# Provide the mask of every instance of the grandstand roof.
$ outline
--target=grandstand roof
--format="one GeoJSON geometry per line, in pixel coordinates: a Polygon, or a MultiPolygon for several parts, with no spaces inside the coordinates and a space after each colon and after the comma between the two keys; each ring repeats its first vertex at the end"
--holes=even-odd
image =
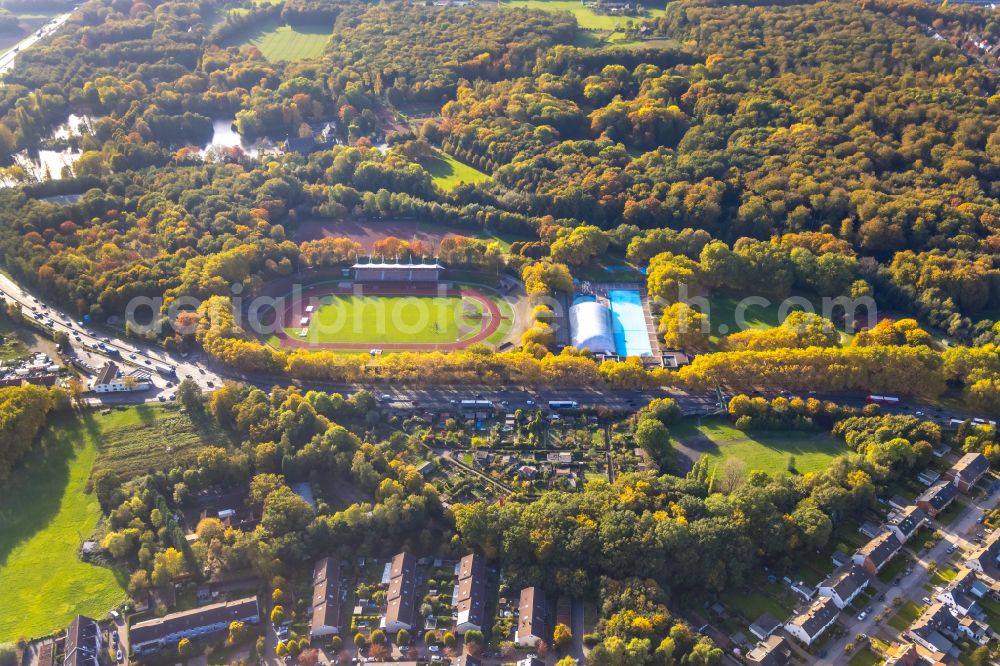
{"type": "Polygon", "coordinates": [[[445,267],[437,263],[408,263],[386,262],[381,262],[363,263],[359,262],[354,264],[351,268],[390,269],[436,269],[440,270],[445,267]]]}

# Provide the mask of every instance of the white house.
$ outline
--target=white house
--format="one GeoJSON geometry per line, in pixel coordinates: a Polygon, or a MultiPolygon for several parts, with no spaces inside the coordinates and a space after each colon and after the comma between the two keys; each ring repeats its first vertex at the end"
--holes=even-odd
{"type": "Polygon", "coordinates": [[[853,562],[836,571],[819,585],[818,591],[821,596],[830,598],[838,609],[843,609],[851,603],[869,583],[869,578],[865,571],[853,562]]]}
{"type": "Polygon", "coordinates": [[[127,375],[122,374],[116,363],[109,361],[101,370],[92,384],[92,390],[97,393],[123,392],[150,389],[152,385],[150,381],[148,372],[134,372],[127,375]]]}
{"type": "Polygon", "coordinates": [[[806,645],[810,645],[824,633],[836,621],[839,611],[832,598],[823,596],[819,598],[803,613],[794,617],[784,625],[788,633],[806,645]]]}

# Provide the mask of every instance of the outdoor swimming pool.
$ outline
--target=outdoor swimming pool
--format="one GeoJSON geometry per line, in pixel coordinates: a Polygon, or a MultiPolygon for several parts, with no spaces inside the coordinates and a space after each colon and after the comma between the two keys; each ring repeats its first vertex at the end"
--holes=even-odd
{"type": "Polygon", "coordinates": [[[652,356],[652,349],[642,306],[640,291],[627,289],[608,290],[608,297],[612,318],[613,332],[617,351],[620,356],[652,356]]]}

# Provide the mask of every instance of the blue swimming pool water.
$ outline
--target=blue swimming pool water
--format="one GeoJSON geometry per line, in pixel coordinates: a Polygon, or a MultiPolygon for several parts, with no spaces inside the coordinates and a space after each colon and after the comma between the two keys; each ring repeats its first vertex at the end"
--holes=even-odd
{"type": "Polygon", "coordinates": [[[622,356],[652,356],[652,351],[639,291],[627,289],[609,290],[608,297],[612,317],[613,333],[618,354],[622,356]]]}

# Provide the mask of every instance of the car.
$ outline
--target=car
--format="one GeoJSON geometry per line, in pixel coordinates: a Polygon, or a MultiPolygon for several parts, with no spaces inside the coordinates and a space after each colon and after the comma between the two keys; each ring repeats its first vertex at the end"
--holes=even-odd
{"type": "Polygon", "coordinates": [[[387,402],[392,400],[392,396],[389,394],[382,394],[379,399],[384,402],[387,402]]]}
{"type": "Polygon", "coordinates": [[[120,614],[117,611],[113,610],[109,612],[109,616],[114,620],[117,621],[121,618],[120,614]]]}
{"type": "Polygon", "coordinates": [[[117,632],[118,631],[112,631],[111,634],[111,640],[113,645],[117,646],[119,641],[119,636],[117,632]]]}
{"type": "Polygon", "coordinates": [[[863,621],[867,616],[867,612],[863,611],[856,617],[857,621],[863,621]]]}
{"type": "Polygon", "coordinates": [[[152,365],[151,361],[148,359],[144,359],[144,364],[148,365],[152,365]]]}
{"type": "Polygon", "coordinates": [[[185,374],[185,378],[188,379],[193,379],[192,375],[190,374],[185,374]]]}
{"type": "Polygon", "coordinates": [[[885,601],[886,597],[887,596],[883,593],[878,596],[878,600],[881,601],[885,601]]]}
{"type": "Polygon", "coordinates": [[[116,650],[116,660],[118,663],[122,663],[124,659],[121,649],[116,650]]]}
{"type": "Polygon", "coordinates": [[[163,402],[167,401],[163,395],[158,395],[160,396],[157,396],[158,401],[163,402]]]}
{"type": "Polygon", "coordinates": [[[925,596],[921,600],[922,603],[926,605],[929,605],[931,602],[930,598],[925,596]]]}
{"type": "Polygon", "coordinates": [[[535,405],[535,401],[530,399],[529,399],[527,400],[526,401],[526,405],[531,406],[535,405]]]}
{"type": "Polygon", "coordinates": [[[167,381],[165,385],[168,389],[169,388],[173,386],[173,383],[170,381],[167,381]]]}
{"type": "Polygon", "coordinates": [[[871,614],[873,611],[873,606],[870,606],[866,608],[865,611],[867,614],[871,614]]]}
{"type": "Polygon", "coordinates": [[[207,380],[207,385],[209,388],[213,388],[214,386],[214,382],[210,380],[208,382],[207,380]]]}
{"type": "Polygon", "coordinates": [[[176,400],[176,393],[171,393],[170,395],[169,393],[168,399],[172,401],[175,400],[176,400]]]}
{"type": "Polygon", "coordinates": [[[433,653],[437,653],[440,648],[436,645],[432,645],[428,647],[429,651],[433,653]]]}
{"type": "Polygon", "coordinates": [[[950,554],[954,553],[957,549],[956,545],[953,544],[948,547],[946,553],[950,554]]]}
{"type": "Polygon", "coordinates": [[[134,354],[129,354],[128,357],[129,359],[134,360],[137,358],[136,354],[132,353],[134,354]]]}

